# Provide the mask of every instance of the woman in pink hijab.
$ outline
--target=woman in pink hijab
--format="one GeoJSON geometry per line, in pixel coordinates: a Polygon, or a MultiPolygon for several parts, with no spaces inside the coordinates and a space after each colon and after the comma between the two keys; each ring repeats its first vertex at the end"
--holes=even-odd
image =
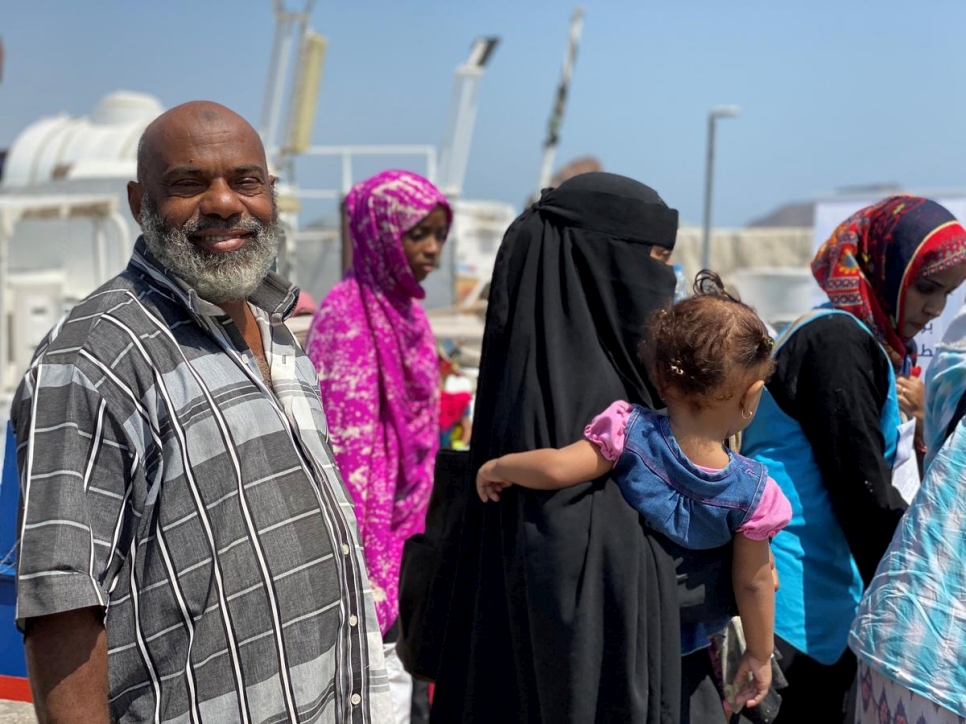
{"type": "MultiPolygon", "coordinates": [[[[386,171],[356,185],[346,198],[345,213],[352,249],[352,265],[320,305],[307,336],[306,348],[319,373],[321,396],[337,464],[353,500],[381,630],[387,645],[387,664],[393,679],[394,639],[392,629],[398,614],[398,580],[404,539],[423,531],[432,482],[434,460],[439,444],[439,406],[440,384],[437,353],[432,330],[419,301],[426,295],[420,284],[437,266],[452,219],[452,209],[441,192],[425,178],[406,171],[386,171]]],[[[400,713],[408,720],[408,702],[399,700],[400,713]]]]}

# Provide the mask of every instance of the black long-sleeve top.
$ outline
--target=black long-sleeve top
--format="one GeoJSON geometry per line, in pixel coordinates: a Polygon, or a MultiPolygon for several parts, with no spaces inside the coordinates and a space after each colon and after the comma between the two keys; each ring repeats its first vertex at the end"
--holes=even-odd
{"type": "Polygon", "coordinates": [[[906,507],[899,493],[892,485],[891,467],[885,459],[885,441],[881,431],[880,418],[890,389],[889,362],[875,339],[850,316],[836,314],[819,317],[800,329],[781,347],[776,357],[777,369],[767,386],[780,408],[798,422],[811,445],[833,507],[864,581],[868,585],[906,507]]]}

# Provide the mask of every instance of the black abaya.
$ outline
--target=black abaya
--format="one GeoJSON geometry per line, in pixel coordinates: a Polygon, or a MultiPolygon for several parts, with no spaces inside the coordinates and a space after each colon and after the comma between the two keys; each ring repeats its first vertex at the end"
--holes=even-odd
{"type": "MultiPolygon", "coordinates": [[[[679,617],[674,566],[669,555],[605,478],[553,493],[510,488],[500,503],[484,505],[468,493],[461,528],[456,587],[450,607],[432,714],[433,722],[630,722],[672,724],[679,721],[680,681],[679,617]]],[[[646,317],[671,299],[675,282],[672,269],[650,257],[651,245],[673,246],[678,216],[649,187],[616,175],[597,173],[579,176],[548,192],[509,229],[499,251],[489,298],[471,456],[472,471],[489,459],[508,452],[566,445],[579,439],[588,420],[619,398],[653,407],[655,397],[634,355],[646,317]]]]}

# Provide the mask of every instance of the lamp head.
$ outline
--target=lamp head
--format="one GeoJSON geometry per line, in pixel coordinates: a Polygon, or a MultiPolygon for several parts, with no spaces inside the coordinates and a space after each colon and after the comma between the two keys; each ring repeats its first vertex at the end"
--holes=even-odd
{"type": "Polygon", "coordinates": [[[740,107],[733,105],[724,105],[715,107],[710,111],[710,116],[714,118],[733,118],[740,115],[740,107]]]}

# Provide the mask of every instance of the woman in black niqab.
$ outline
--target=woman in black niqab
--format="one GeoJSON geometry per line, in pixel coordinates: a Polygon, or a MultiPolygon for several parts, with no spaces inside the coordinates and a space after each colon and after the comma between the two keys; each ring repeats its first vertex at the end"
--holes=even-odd
{"type": "MultiPolygon", "coordinates": [[[[483,505],[474,497],[466,502],[459,548],[459,566],[432,711],[433,722],[604,722],[677,723],[680,703],[679,615],[673,562],[614,486],[603,479],[553,493],[514,487],[504,492],[500,503],[483,505]]],[[[651,257],[652,246],[673,248],[678,217],[649,186],[607,172],[580,175],[549,191],[510,227],[498,253],[489,297],[471,451],[472,471],[491,458],[510,452],[566,445],[580,439],[588,421],[615,400],[622,399],[652,407],[660,405],[635,356],[647,315],[671,301],[676,280],[669,266],[651,257]]]]}

